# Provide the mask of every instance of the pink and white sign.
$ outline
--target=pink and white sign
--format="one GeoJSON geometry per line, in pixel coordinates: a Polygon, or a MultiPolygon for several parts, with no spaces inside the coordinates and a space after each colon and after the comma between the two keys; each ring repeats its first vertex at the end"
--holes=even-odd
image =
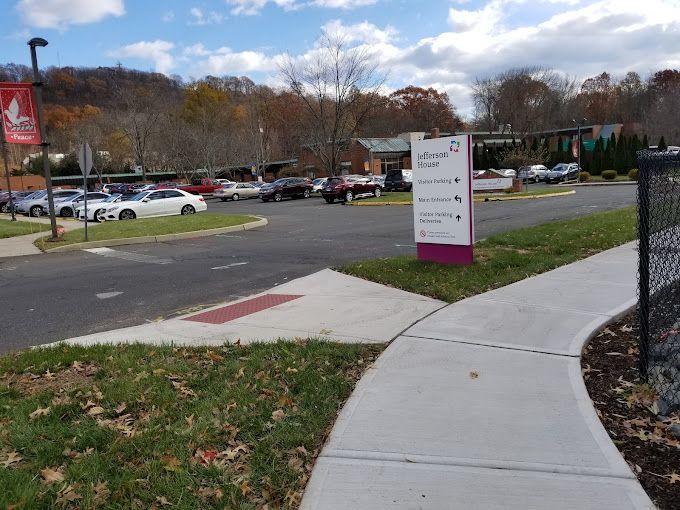
{"type": "Polygon", "coordinates": [[[39,145],[41,141],[36,106],[33,96],[32,83],[0,83],[0,111],[2,115],[2,123],[5,140],[9,143],[39,145]]]}

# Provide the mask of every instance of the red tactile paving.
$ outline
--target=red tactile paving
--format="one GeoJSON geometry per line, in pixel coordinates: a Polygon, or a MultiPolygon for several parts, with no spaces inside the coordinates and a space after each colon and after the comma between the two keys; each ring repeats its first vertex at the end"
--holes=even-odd
{"type": "Polygon", "coordinates": [[[183,320],[213,324],[222,324],[235,319],[245,316],[300,298],[302,295],[266,294],[261,296],[206,312],[184,318],[183,320]]]}

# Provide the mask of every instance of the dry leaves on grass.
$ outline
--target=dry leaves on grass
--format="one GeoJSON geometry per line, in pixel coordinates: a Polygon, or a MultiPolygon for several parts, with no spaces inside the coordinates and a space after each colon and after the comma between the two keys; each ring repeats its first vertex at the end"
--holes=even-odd
{"type": "Polygon", "coordinates": [[[68,485],[63,488],[57,493],[56,504],[59,506],[65,506],[75,501],[82,499],[82,496],[75,491],[79,486],[79,484],[74,484],[72,485],[68,485]]]}
{"type": "Polygon", "coordinates": [[[272,419],[275,421],[279,421],[285,418],[285,413],[282,409],[278,409],[272,412],[272,419]]]}
{"type": "Polygon", "coordinates": [[[22,460],[22,456],[19,455],[17,451],[13,450],[9,452],[8,452],[7,456],[4,460],[0,461],[0,465],[1,465],[5,468],[9,467],[13,464],[20,462],[22,460]]]}
{"type": "Polygon", "coordinates": [[[48,408],[39,408],[29,414],[29,420],[33,420],[39,417],[48,415],[50,411],[51,407],[46,407],[48,408]]]}
{"type": "Polygon", "coordinates": [[[48,485],[57,482],[61,482],[65,480],[65,476],[62,471],[62,467],[54,469],[55,468],[45,468],[40,471],[41,476],[43,484],[48,485]]]}

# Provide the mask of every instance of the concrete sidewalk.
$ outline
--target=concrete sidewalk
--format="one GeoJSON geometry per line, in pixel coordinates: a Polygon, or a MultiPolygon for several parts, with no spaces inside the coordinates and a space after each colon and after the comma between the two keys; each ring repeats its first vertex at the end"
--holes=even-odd
{"type": "Polygon", "coordinates": [[[308,276],[294,280],[263,293],[175,318],[137,326],[68,339],[67,342],[85,345],[100,343],[127,343],[140,342],[152,344],[196,345],[218,345],[239,340],[243,345],[253,341],[271,341],[284,338],[322,338],[342,342],[382,343],[390,341],[418,320],[443,307],[447,303],[388,287],[326,269],[308,276]]]}
{"type": "Polygon", "coordinates": [[[632,243],[535,277],[447,306],[414,325],[397,338],[362,379],[342,411],[317,462],[301,505],[304,510],[449,509],[593,509],[637,509],[654,507],[597,418],[581,377],[580,352],[585,342],[602,326],[632,308],[636,301],[636,253],[632,243]]]}

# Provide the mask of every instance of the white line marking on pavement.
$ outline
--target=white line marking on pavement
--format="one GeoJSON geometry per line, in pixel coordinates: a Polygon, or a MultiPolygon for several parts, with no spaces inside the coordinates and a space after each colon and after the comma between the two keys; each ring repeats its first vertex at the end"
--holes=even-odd
{"type": "Polygon", "coordinates": [[[222,266],[213,267],[210,269],[215,270],[227,269],[233,267],[245,265],[249,263],[250,262],[237,262],[239,263],[234,263],[222,266]]]}
{"type": "Polygon", "coordinates": [[[84,249],[83,251],[101,256],[126,260],[134,262],[160,264],[169,264],[173,262],[171,259],[165,259],[149,255],[137,253],[119,251],[103,247],[105,248],[98,248],[84,249]]]}
{"type": "Polygon", "coordinates": [[[214,236],[216,237],[233,238],[237,238],[239,239],[243,237],[244,236],[236,235],[218,234],[214,236]]]}
{"type": "Polygon", "coordinates": [[[102,300],[112,298],[122,294],[124,293],[119,291],[115,291],[113,292],[109,292],[99,293],[95,294],[98,299],[102,300]]]}
{"type": "Polygon", "coordinates": [[[416,245],[404,244],[396,244],[393,246],[398,247],[405,247],[414,248],[418,247],[416,245]]]}

